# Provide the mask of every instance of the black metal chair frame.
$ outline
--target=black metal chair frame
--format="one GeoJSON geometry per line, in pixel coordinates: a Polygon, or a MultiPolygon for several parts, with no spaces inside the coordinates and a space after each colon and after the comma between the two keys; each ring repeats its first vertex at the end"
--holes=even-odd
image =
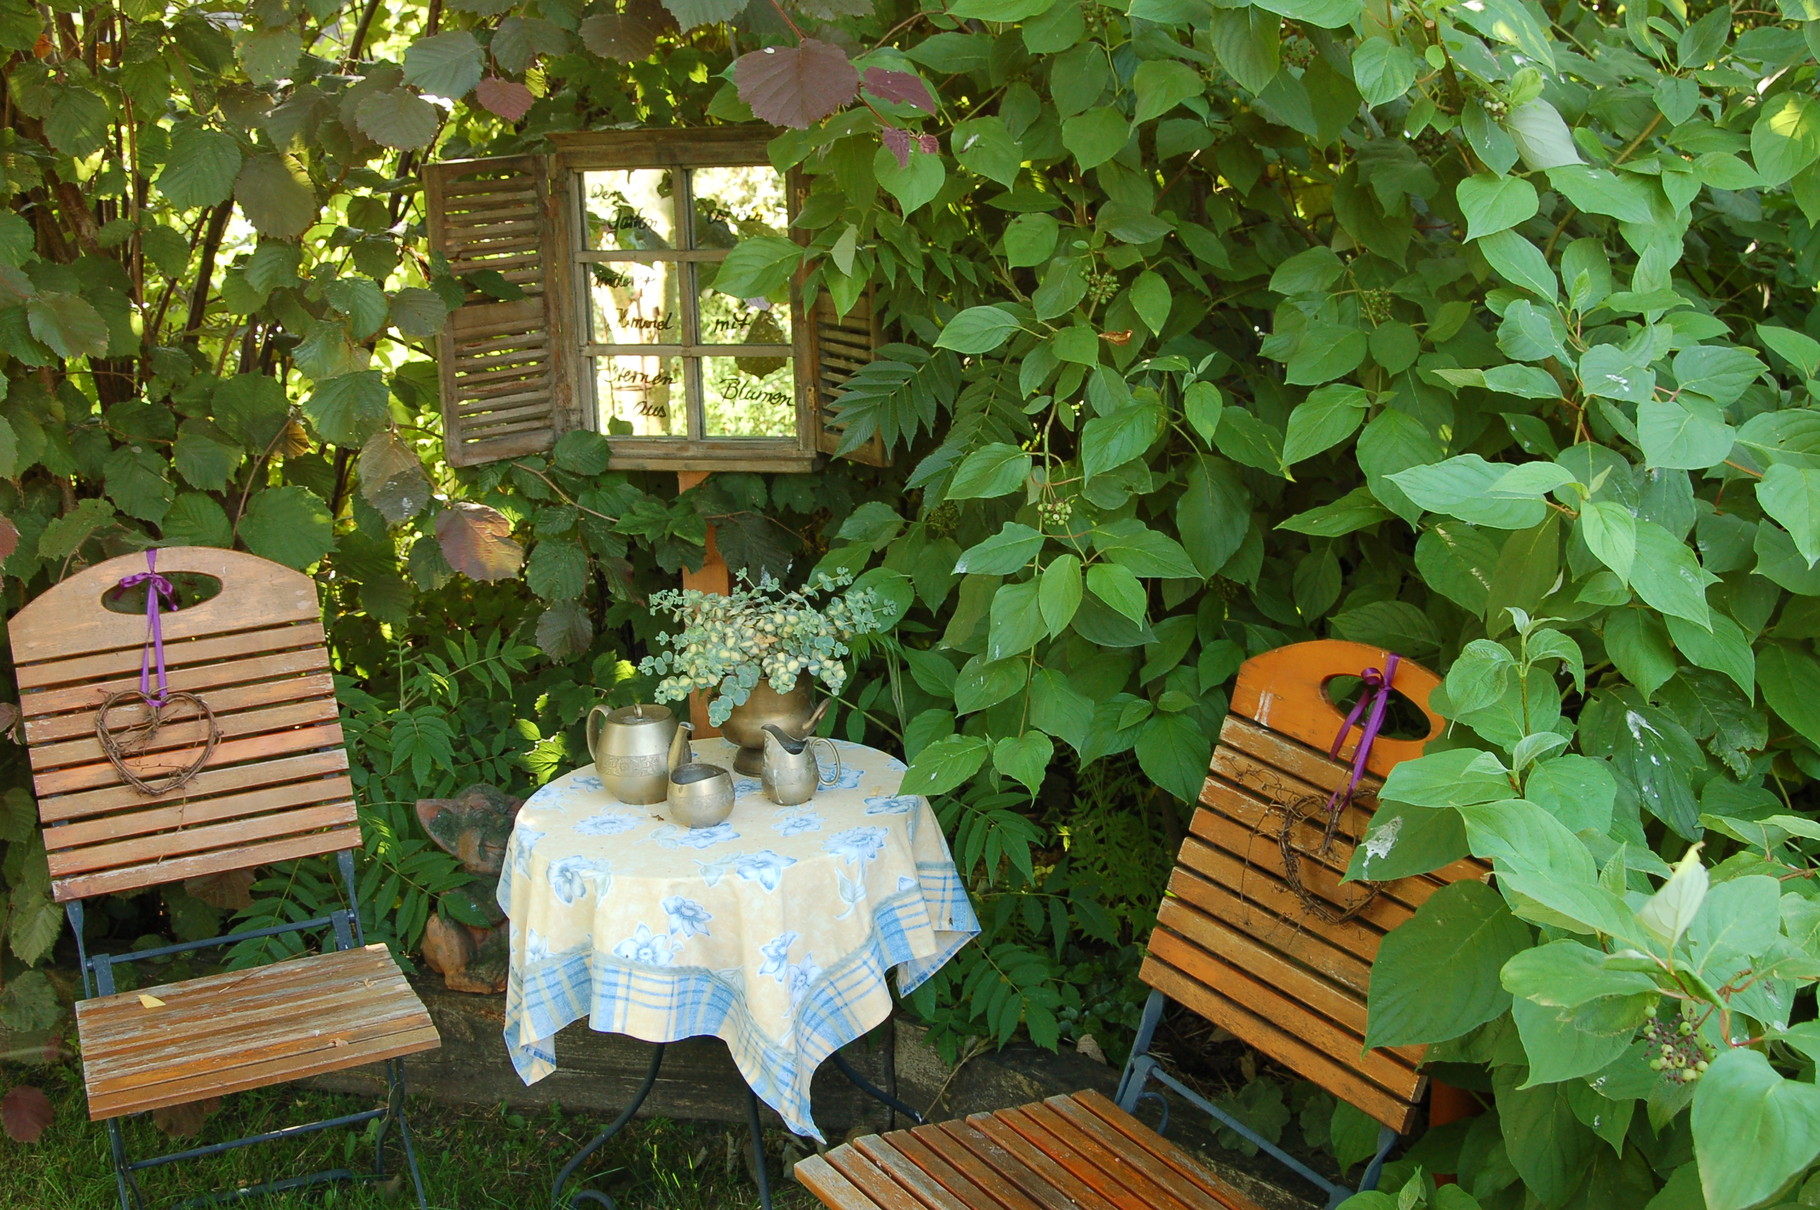
{"type": "MultiPolygon", "coordinates": [[[[259,1143],[287,1139],[335,1127],[355,1126],[377,1119],[381,1122],[374,1144],[374,1166],[368,1173],[338,1168],[203,1195],[184,1201],[171,1210],[217,1204],[334,1181],[375,1181],[388,1179],[385,1158],[388,1132],[396,1126],[420,1210],[428,1210],[424,1188],[405,1114],[403,1060],[386,1060],[387,1102],[382,1107],[138,1160],[128,1159],[120,1115],[106,1120],[121,1210],[144,1210],[149,1203],[136,1178],[144,1170],[215,1155],[259,1143]]],[[[145,960],[237,944],[242,941],[312,930],[332,929],[337,950],[343,951],[366,944],[359,914],[352,849],[336,852],[349,906],[314,919],[123,954],[88,954],[84,933],[84,900],[75,898],[64,905],[78,945],[85,999],[115,994],[114,966],[145,960]]]]}
{"type": "Polygon", "coordinates": [[[1378,1149],[1367,1166],[1356,1190],[1328,1179],[1258,1133],[1253,1127],[1222,1109],[1164,1070],[1150,1050],[1167,998],[1160,990],[1151,990],[1133,1046],[1114,1099],[1121,1109],[1134,1114],[1140,1101],[1155,1100],[1161,1108],[1161,1120],[1156,1129],[1165,1133],[1169,1119],[1169,1101],[1156,1091],[1146,1091],[1145,1085],[1153,1079],[1236,1133],[1316,1187],[1326,1196],[1326,1210],[1333,1210],[1352,1195],[1376,1189],[1386,1157],[1400,1136],[1390,1126],[1380,1125],[1378,1149]]]}

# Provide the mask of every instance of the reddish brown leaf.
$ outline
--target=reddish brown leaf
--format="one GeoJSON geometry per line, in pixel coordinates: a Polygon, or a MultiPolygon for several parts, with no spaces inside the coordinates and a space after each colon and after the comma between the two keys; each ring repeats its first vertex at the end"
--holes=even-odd
{"type": "Polygon", "coordinates": [[[390,523],[397,524],[419,513],[431,499],[431,486],[414,451],[390,429],[378,431],[362,448],[357,465],[362,497],[390,523]]]}
{"type": "Polygon", "coordinates": [[[209,1116],[220,1106],[221,1098],[212,1097],[202,1101],[157,1108],[152,1111],[153,1124],[162,1132],[171,1138],[186,1138],[198,1134],[209,1116]]]}
{"type": "Polygon", "coordinates": [[[17,548],[20,535],[15,525],[6,517],[0,515],[0,560],[10,556],[17,548]]]}
{"type": "Polygon", "coordinates": [[[34,1086],[23,1085],[12,1088],[0,1101],[0,1124],[10,1138],[17,1142],[28,1144],[37,1142],[55,1117],[53,1107],[43,1091],[34,1086]]]}
{"type": "Polygon", "coordinates": [[[916,138],[918,148],[925,154],[934,155],[939,153],[939,140],[935,134],[919,134],[916,138]]]}
{"type": "Polygon", "coordinates": [[[437,539],[447,561],[453,569],[477,581],[493,581],[516,577],[523,562],[525,549],[510,537],[511,523],[503,514],[487,506],[465,501],[451,504],[438,514],[435,526],[437,539]]]}
{"type": "Polygon", "coordinates": [[[515,122],[523,118],[537,98],[525,84],[490,76],[482,79],[476,87],[476,98],[486,109],[509,121],[515,122]]]}
{"type": "Polygon", "coordinates": [[[251,888],[256,876],[253,869],[239,869],[190,878],[184,881],[184,890],[194,898],[219,909],[239,910],[252,905],[251,888]]]}
{"type": "Polygon", "coordinates": [[[900,168],[907,168],[910,157],[911,137],[908,131],[894,127],[884,127],[880,133],[881,144],[893,153],[897,160],[900,168]]]}
{"type": "Polygon", "coordinates": [[[864,73],[863,84],[867,91],[884,100],[909,104],[930,113],[936,112],[936,103],[926,83],[917,74],[870,66],[864,73]]]}
{"type": "Polygon", "coordinates": [[[659,27],[650,14],[639,12],[599,13],[584,19],[577,31],[587,49],[600,57],[623,62],[640,62],[654,54],[659,27]]]}
{"type": "Polygon", "coordinates": [[[770,47],[741,56],[734,64],[733,76],[737,92],[759,118],[782,126],[803,129],[828,116],[855,98],[859,84],[859,73],[842,48],[814,39],[804,39],[797,47],[770,47]]]}

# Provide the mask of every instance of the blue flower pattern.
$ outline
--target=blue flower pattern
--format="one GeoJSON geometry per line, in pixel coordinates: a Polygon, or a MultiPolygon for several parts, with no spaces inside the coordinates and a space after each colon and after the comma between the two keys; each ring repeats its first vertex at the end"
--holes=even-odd
{"type": "Polygon", "coordinates": [[[652,838],[659,846],[667,849],[690,848],[701,850],[723,843],[739,839],[740,834],[733,828],[730,822],[724,822],[707,828],[689,828],[671,824],[662,825],[652,834],[652,838]]]}
{"type": "Polygon", "coordinates": [[[865,798],[866,812],[867,816],[890,815],[903,815],[911,813],[920,801],[919,797],[912,795],[874,796],[865,798]]]}
{"type": "Polygon", "coordinates": [[[614,949],[615,956],[627,961],[649,965],[668,966],[673,962],[670,937],[668,933],[655,933],[645,924],[641,922],[636,927],[633,935],[620,942],[614,949]]]}
{"type": "Polygon", "coordinates": [[[786,837],[798,835],[807,832],[821,830],[823,821],[820,815],[807,806],[797,806],[777,810],[771,828],[781,836],[786,837]]]}
{"type": "Polygon", "coordinates": [[[547,877],[552,891],[561,902],[568,905],[588,894],[592,883],[598,881],[602,890],[609,884],[611,871],[607,864],[585,856],[567,856],[552,862],[547,870],[547,877]]]}
{"type": "Polygon", "coordinates": [[[796,858],[778,854],[768,848],[755,853],[741,854],[732,859],[732,869],[740,878],[756,882],[768,892],[776,890],[781,880],[783,870],[797,863],[796,858]]]}
{"type": "Polygon", "coordinates": [[[596,814],[574,825],[573,830],[577,835],[590,836],[608,836],[621,834],[637,828],[642,823],[638,816],[627,810],[619,809],[596,814]]]}
{"type": "Polygon", "coordinates": [[[698,935],[711,935],[707,924],[713,916],[701,903],[676,894],[662,900],[661,906],[669,921],[669,927],[672,934],[678,934],[685,939],[698,935]]]}
{"type": "Polygon", "coordinates": [[[769,976],[782,982],[787,978],[788,952],[800,936],[796,931],[786,931],[761,947],[760,951],[766,960],[759,968],[758,975],[762,977],[769,976]]]}
{"type": "Polygon", "coordinates": [[[874,826],[856,826],[831,836],[824,844],[825,851],[846,860],[863,864],[876,858],[883,849],[888,833],[884,827],[874,826]]]}

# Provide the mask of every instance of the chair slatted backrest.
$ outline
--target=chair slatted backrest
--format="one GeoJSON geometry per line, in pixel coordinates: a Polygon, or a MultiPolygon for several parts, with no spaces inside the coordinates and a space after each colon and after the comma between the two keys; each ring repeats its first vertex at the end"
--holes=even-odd
{"type": "MultiPolygon", "coordinates": [[[[104,603],[123,577],[146,570],[144,555],[123,556],[94,566],[56,585],[21,610],[8,625],[55,898],[63,901],[356,847],[360,838],[315,585],[308,576],[252,555],[217,548],[175,547],[157,551],[159,574],[191,573],[220,581],[220,593],[193,606],[161,612],[169,688],[195,694],[213,709],[219,740],[193,781],[151,796],[126,783],[106,755],[96,731],[101,704],[115,690],[138,690],[147,637],[144,612],[113,612],[104,603]]],[[[137,776],[152,782],[194,763],[204,750],[208,729],[195,710],[176,703],[156,741],[125,761],[137,776]]],[[[148,720],[150,707],[137,697],[109,712],[111,732],[148,720]]]]}
{"type": "Polygon", "coordinates": [[[1490,867],[1465,859],[1435,872],[1383,884],[1353,917],[1336,921],[1366,897],[1364,887],[1340,882],[1375,806],[1371,797],[1396,762],[1417,755],[1444,725],[1427,704],[1437,676],[1405,659],[1396,670],[1393,687],[1427,715],[1431,732],[1422,740],[1377,739],[1354,803],[1343,811],[1331,845],[1323,853],[1327,797],[1347,784],[1361,730],[1355,726],[1336,761],[1327,752],[1345,720],[1328,698],[1328,681],[1385,666],[1385,652],[1361,644],[1323,640],[1284,647],[1253,658],[1242,667],[1189,834],[1182,846],[1141,973],[1146,982],[1261,1052],[1402,1133],[1409,1129],[1425,1084],[1421,1046],[1363,1051],[1370,969],[1381,939],[1441,887],[1461,878],[1483,878],[1490,867]],[[1289,832],[1294,868],[1285,869],[1282,838],[1289,804],[1319,801],[1289,832]],[[1318,911],[1303,897],[1318,897],[1318,911]]]}

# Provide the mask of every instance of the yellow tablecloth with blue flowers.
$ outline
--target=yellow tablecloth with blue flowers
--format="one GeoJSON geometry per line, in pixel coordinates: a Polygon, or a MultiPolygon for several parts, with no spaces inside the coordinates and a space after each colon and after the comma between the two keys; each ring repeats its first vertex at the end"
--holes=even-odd
{"type": "MultiPolygon", "coordinates": [[[[704,1034],[722,1037],[749,1086],[797,1133],[821,1139],[810,1114],[810,1081],[823,1059],[885,1020],[892,1009],[885,973],[895,967],[901,995],[923,982],[980,930],[934,813],[924,797],[898,794],[905,765],[894,757],[862,745],[840,742],[840,781],[799,807],[778,807],[763,796],[757,779],[736,776],[737,802],[729,819],[712,828],[692,830],[666,821],[663,806],[625,805],[606,791],[591,765],[548,783],[520,808],[497,895],[510,920],[511,957],[504,1035],[512,1063],[527,1085],[554,1071],[556,1032],[585,1017],[592,1028],[661,1043],[704,1034]]],[[[734,747],[718,738],[695,741],[696,759],[732,768],[734,747]]]]}

